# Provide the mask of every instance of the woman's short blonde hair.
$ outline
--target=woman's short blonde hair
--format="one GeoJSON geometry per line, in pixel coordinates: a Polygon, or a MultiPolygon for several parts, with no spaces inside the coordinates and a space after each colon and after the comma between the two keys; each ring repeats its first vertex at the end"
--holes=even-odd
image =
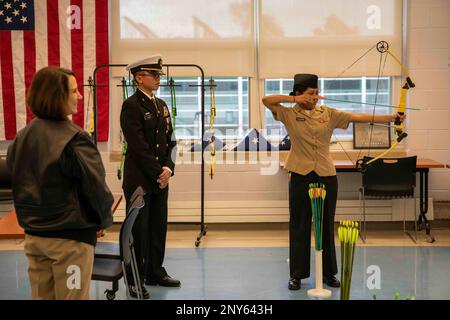
{"type": "Polygon", "coordinates": [[[73,71],[59,67],[49,66],[50,67],[45,67],[38,71],[33,78],[26,101],[28,107],[34,115],[40,118],[54,120],[66,120],[71,112],[68,105],[69,89],[69,76],[75,76],[73,71]]]}

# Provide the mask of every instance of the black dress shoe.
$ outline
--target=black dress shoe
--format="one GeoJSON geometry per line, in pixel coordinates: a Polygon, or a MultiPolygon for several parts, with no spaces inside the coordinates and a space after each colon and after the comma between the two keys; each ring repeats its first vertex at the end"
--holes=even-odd
{"type": "Polygon", "coordinates": [[[146,285],[152,285],[150,286],[158,285],[166,287],[180,287],[181,283],[179,280],[174,279],[167,275],[163,277],[155,279],[155,278],[146,279],[145,282],[146,285]]]}
{"type": "Polygon", "coordinates": [[[288,289],[291,290],[299,290],[301,287],[301,280],[297,278],[291,278],[289,281],[288,285],[288,289]]]}
{"type": "MultiPolygon", "coordinates": [[[[138,297],[135,286],[131,285],[129,287],[129,293],[132,298],[136,298],[137,299],[138,297]]],[[[144,286],[141,287],[143,299],[148,299],[150,298],[150,294],[149,293],[144,286]]]]}
{"type": "Polygon", "coordinates": [[[340,287],[340,281],[334,276],[324,276],[323,278],[323,282],[327,285],[331,287],[338,288],[340,287]]]}

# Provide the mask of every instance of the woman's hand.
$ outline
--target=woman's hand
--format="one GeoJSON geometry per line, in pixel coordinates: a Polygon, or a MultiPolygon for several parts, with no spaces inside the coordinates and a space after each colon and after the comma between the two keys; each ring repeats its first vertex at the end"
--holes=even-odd
{"type": "Polygon", "coordinates": [[[326,99],[325,97],[318,95],[305,94],[301,95],[293,96],[293,100],[294,102],[308,110],[310,110],[314,109],[319,99],[326,99]]]}
{"type": "Polygon", "coordinates": [[[103,229],[101,229],[97,231],[96,234],[97,238],[103,237],[105,234],[105,230],[103,229]]]}

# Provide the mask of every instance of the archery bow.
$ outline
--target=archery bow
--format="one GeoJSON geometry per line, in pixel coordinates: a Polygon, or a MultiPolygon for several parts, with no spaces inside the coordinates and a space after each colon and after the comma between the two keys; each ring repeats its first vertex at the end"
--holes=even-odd
{"type": "MultiPolygon", "coordinates": [[[[394,130],[396,137],[394,144],[388,149],[384,152],[366,162],[364,159],[357,160],[357,168],[362,171],[370,164],[385,156],[393,150],[408,134],[404,131],[404,127],[401,118],[404,114],[406,110],[406,99],[408,90],[415,87],[415,85],[411,79],[406,69],[402,64],[398,58],[389,50],[389,44],[385,41],[381,41],[377,43],[376,49],[382,54],[386,53],[393,58],[395,62],[399,64],[405,76],[405,82],[401,90],[401,94],[399,103],[397,107],[397,115],[394,122],[394,130]]],[[[370,142],[369,145],[370,148],[370,142]]]]}
{"type": "Polygon", "coordinates": [[[210,137],[209,141],[211,156],[210,170],[209,174],[212,180],[215,173],[215,146],[214,125],[214,120],[216,116],[215,95],[215,82],[212,78],[209,80],[210,94],[210,123],[209,125],[211,137],[210,137]]]}
{"type": "MultiPolygon", "coordinates": [[[[120,180],[123,175],[124,167],[124,163],[127,152],[127,143],[123,134],[122,130],[120,130],[120,141],[122,144],[122,150],[120,163],[119,168],[117,172],[118,179],[120,180]]],[[[122,88],[123,98],[124,102],[128,97],[128,92],[127,88],[128,86],[124,76],[121,82],[122,84],[122,88]]]]}
{"type": "MultiPolygon", "coordinates": [[[[377,156],[369,160],[365,159],[358,159],[360,155],[358,153],[356,165],[358,170],[362,171],[366,169],[368,165],[390,153],[394,149],[395,149],[402,140],[407,137],[407,133],[404,130],[403,123],[401,119],[407,109],[420,110],[416,108],[406,108],[406,98],[408,90],[415,87],[415,85],[411,79],[406,69],[399,60],[389,49],[389,44],[385,41],[380,41],[372,47],[341,73],[340,76],[360,60],[372,50],[376,48],[380,55],[380,62],[378,74],[378,81],[381,75],[381,64],[383,60],[383,55],[386,54],[384,63],[388,54],[401,68],[406,78],[405,82],[402,88],[400,100],[398,106],[391,106],[374,103],[366,103],[354,102],[361,104],[368,104],[374,106],[373,117],[375,117],[375,106],[394,108],[397,108],[397,115],[394,122],[394,131],[396,136],[395,141],[389,149],[377,156]]],[[[375,125],[372,119],[371,125],[372,125],[369,144],[369,153],[371,144],[373,127],[375,125]]],[[[353,162],[339,141],[337,141],[349,159],[353,162]]],[[[341,100],[341,102],[348,102],[350,101],[345,101],[341,100]]],[[[377,93],[378,91],[378,82],[377,84],[377,93]]],[[[328,100],[335,101],[332,99],[326,99],[328,100]]]]}
{"type": "Polygon", "coordinates": [[[177,111],[176,100],[175,83],[173,79],[174,78],[170,78],[169,85],[171,98],[172,110],[172,127],[175,132],[176,122],[177,111]]]}
{"type": "Polygon", "coordinates": [[[94,116],[95,118],[93,107],[93,98],[94,82],[91,76],[88,80],[89,91],[88,102],[86,116],[87,121],[86,127],[86,131],[92,136],[94,132],[94,116]]]}

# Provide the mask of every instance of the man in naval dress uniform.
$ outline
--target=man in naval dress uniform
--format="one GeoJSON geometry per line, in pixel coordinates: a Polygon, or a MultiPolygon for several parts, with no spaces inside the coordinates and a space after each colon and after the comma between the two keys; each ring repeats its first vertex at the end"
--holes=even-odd
{"type": "MultiPolygon", "coordinates": [[[[158,285],[170,287],[180,287],[180,281],[170,277],[163,266],[166,242],[168,205],[169,182],[174,173],[176,149],[176,141],[173,132],[170,114],[166,103],[154,95],[160,85],[160,76],[164,74],[162,68],[162,60],[160,55],[156,55],[131,64],[126,67],[133,75],[138,87],[135,93],[123,102],[120,119],[122,132],[128,145],[124,166],[123,188],[128,212],[131,196],[138,186],[142,186],[147,193],[144,197],[145,205],[137,219],[133,231],[136,255],[140,273],[146,285],[158,285]]],[[[130,272],[128,272],[129,291],[131,296],[136,296],[136,289],[130,272]]],[[[144,297],[148,299],[149,295],[143,286],[144,297]]]]}

